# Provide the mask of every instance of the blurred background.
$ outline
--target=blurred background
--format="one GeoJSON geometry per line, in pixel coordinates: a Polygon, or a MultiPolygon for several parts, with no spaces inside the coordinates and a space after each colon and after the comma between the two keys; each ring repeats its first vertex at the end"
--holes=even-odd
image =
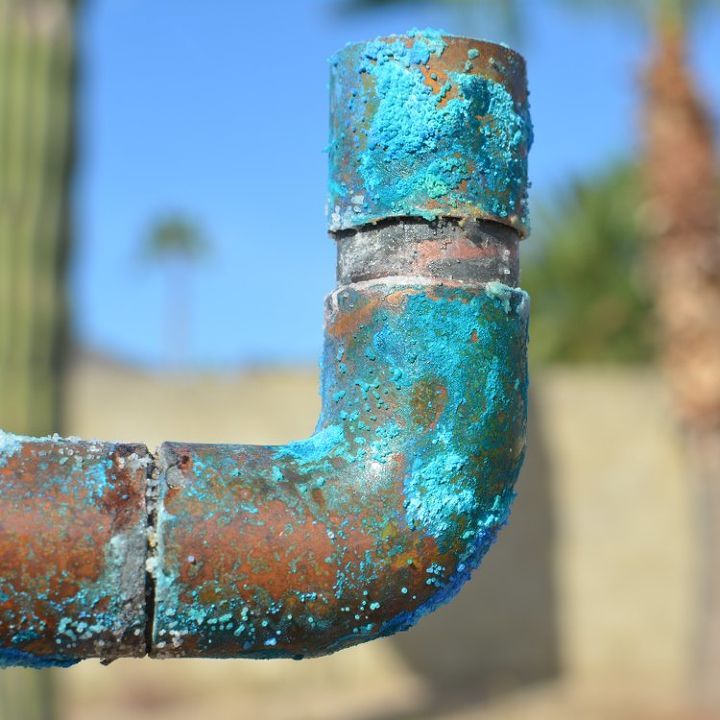
{"type": "Polygon", "coordinates": [[[0,427],[25,434],[54,432],[158,444],[162,439],[278,443],[310,434],[318,411],[317,382],[323,296],[334,287],[335,250],[325,231],[327,57],[348,42],[425,26],[511,43],[528,58],[536,141],[531,156],[533,234],[523,245],[523,285],[532,295],[532,387],[528,454],[511,523],[459,599],[406,633],[327,658],[300,662],[120,660],[105,668],[92,660],[62,672],[3,671],[0,675],[1,720],[181,720],[192,718],[504,718],[720,718],[720,197],[717,118],[720,105],[720,3],[685,0],[267,0],[257,3],[228,0],[0,0],[0,427]]]}

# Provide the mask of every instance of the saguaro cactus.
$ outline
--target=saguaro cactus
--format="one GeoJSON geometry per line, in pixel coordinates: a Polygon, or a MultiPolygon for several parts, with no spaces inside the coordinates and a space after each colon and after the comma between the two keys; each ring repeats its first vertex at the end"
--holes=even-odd
{"type": "MultiPolygon", "coordinates": [[[[72,137],[74,58],[73,18],[77,3],[73,0],[0,0],[0,425],[21,433],[44,434],[60,428],[60,380],[66,333],[65,322],[64,269],[69,237],[69,176],[72,154],[72,137]]],[[[47,674],[16,670],[0,674],[0,718],[46,719],[52,717],[51,677],[47,674]]]]}
{"type": "Polygon", "coordinates": [[[74,0],[0,0],[0,379],[0,423],[9,429],[40,435],[59,427],[59,384],[65,335],[64,269],[69,237],[69,175],[72,153],[72,126],[74,61],[73,24],[74,0]]]}

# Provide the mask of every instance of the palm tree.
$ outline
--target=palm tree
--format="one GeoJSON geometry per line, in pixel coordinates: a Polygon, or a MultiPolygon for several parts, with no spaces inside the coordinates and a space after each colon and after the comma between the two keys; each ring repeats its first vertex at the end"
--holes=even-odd
{"type": "Polygon", "coordinates": [[[167,274],[166,305],[166,315],[165,322],[168,359],[176,367],[186,361],[186,357],[189,322],[189,283],[188,272],[192,264],[196,262],[208,252],[208,243],[198,224],[188,217],[178,213],[161,216],[151,226],[144,239],[142,251],[144,258],[164,267],[167,274]]]}
{"type": "Polygon", "coordinates": [[[652,47],[642,88],[644,152],[642,158],[646,206],[645,214],[649,245],[648,260],[654,284],[655,309],[661,336],[661,357],[672,392],[676,413],[686,439],[689,476],[697,497],[698,546],[701,554],[701,605],[697,614],[693,677],[700,702],[713,710],[720,710],[720,502],[720,334],[717,330],[720,313],[720,212],[718,208],[718,180],[717,151],[710,113],[688,61],[688,31],[691,21],[701,9],[720,5],[716,0],[585,0],[584,4],[629,9],[639,14],[651,32],[652,47]]]}
{"type": "Polygon", "coordinates": [[[649,20],[653,29],[654,47],[645,82],[645,174],[652,241],[651,256],[655,281],[657,313],[663,338],[663,357],[676,408],[687,438],[688,458],[698,499],[702,576],[700,622],[696,629],[696,672],[701,698],[711,709],[720,709],[720,524],[720,334],[717,327],[720,316],[720,216],[717,189],[718,174],[715,141],[710,114],[700,94],[687,58],[688,23],[692,12],[703,3],[677,0],[662,0],[649,20]]]}
{"type": "Polygon", "coordinates": [[[338,7],[341,13],[353,13],[373,10],[392,5],[401,5],[412,7],[421,4],[429,5],[436,4],[441,4],[445,5],[461,14],[463,18],[472,21],[477,12],[478,25],[484,20],[478,16],[480,12],[491,12],[500,23],[514,31],[518,31],[522,28],[521,15],[521,3],[517,0],[340,0],[338,7]]]}
{"type": "Polygon", "coordinates": [[[647,234],[641,219],[642,200],[637,166],[623,163],[612,165],[602,174],[572,182],[549,201],[535,208],[537,230],[524,255],[522,285],[530,293],[533,303],[533,341],[530,346],[531,358],[536,361],[569,363],[592,362],[648,362],[656,355],[656,332],[647,319],[652,307],[652,294],[643,254],[647,234]]]}
{"type": "MultiPolygon", "coordinates": [[[[702,552],[703,601],[696,636],[698,697],[714,709],[720,709],[720,517],[720,334],[717,329],[720,315],[720,214],[718,210],[718,177],[715,141],[707,105],[700,93],[687,56],[688,26],[700,10],[719,5],[718,0],[569,0],[573,7],[592,5],[637,13],[649,28],[653,41],[643,88],[644,146],[643,161],[650,272],[654,281],[655,306],[661,332],[661,354],[672,391],[677,415],[687,439],[689,472],[699,499],[698,525],[702,552]]],[[[476,0],[475,4],[491,7],[515,18],[520,13],[518,0],[476,0]]],[[[403,2],[399,0],[343,0],[345,9],[364,9],[403,2]]],[[[474,0],[426,0],[456,6],[470,6],[474,0]]]]}
{"type": "MultiPolygon", "coordinates": [[[[67,343],[66,266],[70,237],[70,181],[74,124],[75,68],[74,22],[79,3],[74,0],[0,0],[0,427],[16,432],[42,435],[62,429],[61,404],[62,379],[67,343]]],[[[0,719],[21,718],[44,720],[54,717],[52,698],[52,676],[46,671],[9,670],[0,672],[0,719]]]]}

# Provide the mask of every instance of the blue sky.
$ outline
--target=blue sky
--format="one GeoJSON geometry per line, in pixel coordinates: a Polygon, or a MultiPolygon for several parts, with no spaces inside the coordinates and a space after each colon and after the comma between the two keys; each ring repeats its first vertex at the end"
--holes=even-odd
{"type": "MultiPolygon", "coordinates": [[[[493,40],[509,39],[491,18],[473,17],[419,3],[352,17],[337,15],[335,0],[266,0],[252,4],[236,0],[93,0],[80,28],[83,59],[79,161],[76,200],[77,241],[73,271],[73,297],[76,333],[80,344],[131,362],[158,368],[170,358],[165,323],[166,277],[160,268],[142,268],[138,255],[142,236],[151,221],[167,211],[180,210],[197,219],[212,242],[213,252],[189,277],[186,364],[196,367],[228,367],[250,362],[314,362],[319,355],[322,333],[322,299],[334,286],[335,250],[325,231],[327,112],[327,57],[346,43],[418,27],[434,27],[493,40]]],[[[591,15],[558,8],[559,2],[525,0],[525,34],[509,41],[528,58],[536,143],[530,158],[534,199],[546,197],[571,178],[592,172],[633,151],[639,142],[638,83],[648,46],[643,27],[621,14],[596,12],[591,15]]],[[[720,13],[701,18],[694,31],[693,62],[716,115],[720,115],[720,13]]]]}

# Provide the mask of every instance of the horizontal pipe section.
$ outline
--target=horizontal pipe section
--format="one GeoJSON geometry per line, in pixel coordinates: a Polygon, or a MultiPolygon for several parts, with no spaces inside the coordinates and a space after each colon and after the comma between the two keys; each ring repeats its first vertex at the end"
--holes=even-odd
{"type": "Polygon", "coordinates": [[[142,656],[146,653],[145,630],[147,624],[145,575],[147,523],[145,495],[151,458],[144,446],[91,442],[53,437],[36,439],[0,434],[0,666],[21,665],[40,667],[53,665],[66,666],[90,656],[109,660],[122,656],[142,656]]]}

